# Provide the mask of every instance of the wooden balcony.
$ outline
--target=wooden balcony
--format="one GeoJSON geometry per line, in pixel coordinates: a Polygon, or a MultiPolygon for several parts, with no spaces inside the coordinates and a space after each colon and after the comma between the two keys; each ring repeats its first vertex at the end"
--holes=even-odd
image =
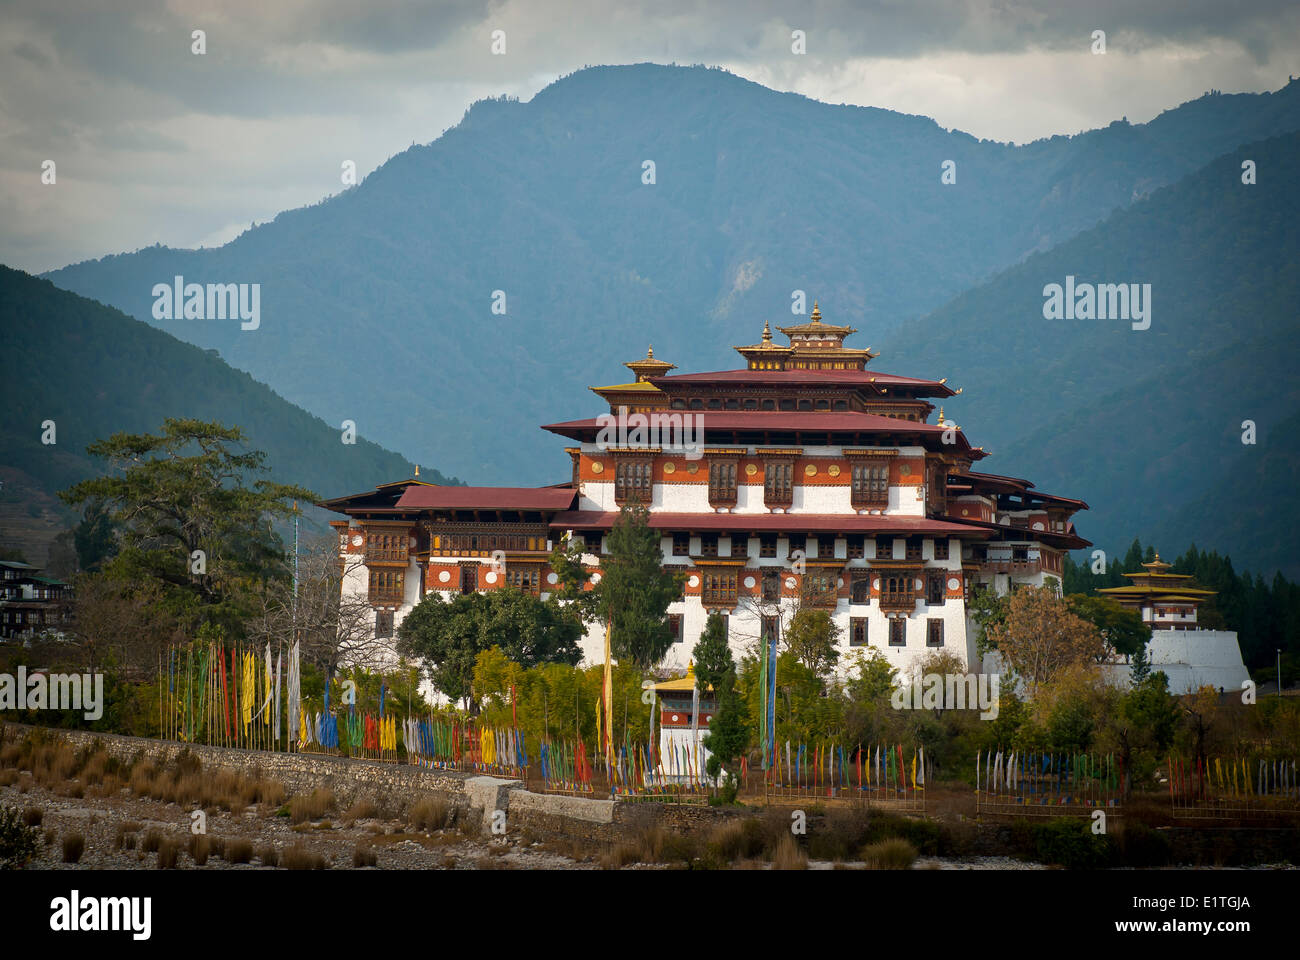
{"type": "Polygon", "coordinates": [[[1041,560],[986,560],[979,561],[979,572],[990,574],[1008,574],[1020,576],[1030,576],[1039,574],[1042,570],[1041,560]]]}

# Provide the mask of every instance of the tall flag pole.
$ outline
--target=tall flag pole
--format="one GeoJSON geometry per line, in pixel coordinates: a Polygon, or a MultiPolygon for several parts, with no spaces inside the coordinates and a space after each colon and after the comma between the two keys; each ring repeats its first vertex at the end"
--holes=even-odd
{"type": "Polygon", "coordinates": [[[604,726],[605,741],[603,745],[606,759],[606,766],[607,772],[612,768],[614,759],[611,734],[613,729],[612,696],[612,674],[611,651],[612,613],[607,616],[604,645],[604,681],[603,685],[604,693],[602,708],[604,712],[604,726]]]}

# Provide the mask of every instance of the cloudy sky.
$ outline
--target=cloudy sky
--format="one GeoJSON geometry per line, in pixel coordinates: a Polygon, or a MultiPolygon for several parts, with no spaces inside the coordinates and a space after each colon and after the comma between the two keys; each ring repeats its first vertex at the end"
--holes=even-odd
{"type": "Polygon", "coordinates": [[[255,223],[340,190],[340,162],[354,160],[360,177],[400,150],[435,139],[477,99],[505,93],[527,100],[555,78],[586,65],[647,61],[716,64],[764,85],[817,98],[922,114],[980,137],[1020,142],[1104,125],[1122,116],[1139,123],[1212,88],[1234,93],[1276,90],[1300,69],[1300,7],[1291,0],[1165,0],[1085,3],[1078,0],[887,0],[883,2],[728,0],[507,0],[445,3],[393,0],[0,0],[0,262],[34,271],[154,244],[187,247],[222,244],[255,223]],[[806,54],[791,53],[791,31],[806,33],[806,54]],[[57,183],[41,184],[42,163],[54,160],[57,183]],[[506,55],[490,53],[495,30],[505,31],[506,55]],[[1106,55],[1092,54],[1094,30],[1105,30],[1106,55]],[[193,30],[206,31],[206,54],[193,54],[193,30]]]}

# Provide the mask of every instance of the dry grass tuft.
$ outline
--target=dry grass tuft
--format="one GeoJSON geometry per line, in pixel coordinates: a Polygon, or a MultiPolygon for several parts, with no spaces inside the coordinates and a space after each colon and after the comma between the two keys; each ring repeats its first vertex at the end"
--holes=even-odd
{"type": "Polygon", "coordinates": [[[786,834],[776,846],[772,864],[775,870],[806,870],[808,866],[808,856],[799,846],[792,835],[786,834]]]}
{"type": "Polygon", "coordinates": [[[189,839],[188,846],[188,851],[191,858],[197,866],[205,866],[212,851],[212,844],[208,836],[201,834],[192,834],[189,839]]]}
{"type": "Polygon", "coordinates": [[[412,829],[424,831],[438,830],[447,826],[451,810],[450,806],[446,801],[431,797],[426,797],[412,806],[407,815],[407,822],[412,829]]]}
{"type": "Polygon", "coordinates": [[[251,861],[253,854],[253,845],[249,840],[242,838],[234,838],[226,841],[224,849],[224,859],[230,864],[245,864],[251,861]]]}
{"type": "Polygon", "coordinates": [[[282,863],[285,868],[291,870],[316,870],[325,869],[326,865],[324,857],[308,849],[301,844],[295,844],[285,850],[282,859],[282,863]]]}
{"type": "Polygon", "coordinates": [[[334,796],[331,791],[318,788],[307,796],[298,795],[289,800],[290,819],[292,823],[297,824],[310,820],[317,820],[322,818],[328,813],[335,809],[336,804],[334,796]]]}
{"type": "Polygon", "coordinates": [[[377,866],[377,855],[373,848],[359,843],[354,850],[352,859],[353,867],[358,868],[373,867],[377,866]]]}
{"type": "Polygon", "coordinates": [[[64,863],[76,863],[80,861],[85,849],[85,837],[78,831],[64,835],[62,842],[62,858],[64,863]]]}
{"type": "Polygon", "coordinates": [[[867,869],[878,870],[896,870],[909,869],[917,858],[917,850],[907,841],[897,837],[864,847],[860,857],[865,863],[867,869]]]}

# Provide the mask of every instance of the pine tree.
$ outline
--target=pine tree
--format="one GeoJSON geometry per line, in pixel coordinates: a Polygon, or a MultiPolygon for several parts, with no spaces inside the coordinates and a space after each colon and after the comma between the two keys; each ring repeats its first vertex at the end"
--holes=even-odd
{"type": "Polygon", "coordinates": [[[661,661],[675,639],[665,617],[668,605],[679,598],[681,591],[681,574],[664,569],[660,534],[648,526],[648,510],[637,502],[624,506],[610,534],[608,555],[602,562],[602,578],[597,586],[597,609],[603,622],[612,623],[611,650],[617,661],[631,663],[647,672],[661,661]]]}

